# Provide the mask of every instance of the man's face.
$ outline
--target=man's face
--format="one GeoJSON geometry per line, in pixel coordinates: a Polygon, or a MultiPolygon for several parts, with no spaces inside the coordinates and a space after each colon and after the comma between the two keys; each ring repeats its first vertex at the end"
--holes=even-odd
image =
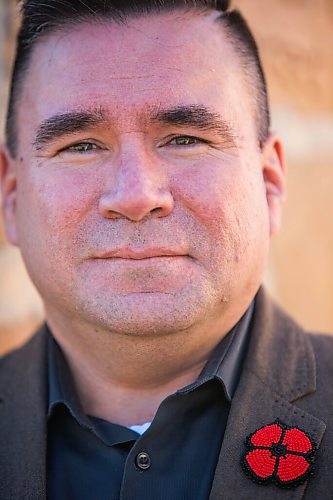
{"type": "MultiPolygon", "coordinates": [[[[259,286],[267,253],[271,222],[277,215],[276,203],[269,203],[270,191],[275,181],[258,146],[253,106],[237,55],[214,19],[216,15],[186,15],[179,13],[130,20],[126,26],[109,23],[96,25],[81,24],[72,31],[50,35],[35,48],[18,105],[19,153],[16,160],[7,161],[14,180],[5,187],[5,215],[9,238],[20,247],[29,272],[43,298],[48,316],[71,322],[75,321],[118,332],[133,334],[169,333],[211,320],[235,319],[248,304],[259,286]]],[[[271,164],[277,161],[272,147],[271,164]]]]}

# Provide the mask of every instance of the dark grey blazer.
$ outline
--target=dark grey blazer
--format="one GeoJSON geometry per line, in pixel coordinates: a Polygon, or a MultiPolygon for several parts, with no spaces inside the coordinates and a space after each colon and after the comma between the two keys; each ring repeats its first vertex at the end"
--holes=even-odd
{"type": "MultiPolygon", "coordinates": [[[[257,297],[250,346],[239,384],[232,405],[211,493],[210,500],[275,500],[290,499],[333,500],[333,337],[305,334],[296,324],[271,302],[261,289],[257,297]],[[281,489],[274,485],[260,485],[253,482],[246,476],[240,465],[240,458],[244,451],[245,438],[257,429],[278,419],[285,424],[298,427],[308,433],[319,448],[317,456],[315,474],[304,484],[290,490],[281,489]]],[[[43,328],[27,345],[3,358],[0,363],[0,500],[38,500],[46,498],[47,376],[46,347],[46,336],[43,328]]]]}

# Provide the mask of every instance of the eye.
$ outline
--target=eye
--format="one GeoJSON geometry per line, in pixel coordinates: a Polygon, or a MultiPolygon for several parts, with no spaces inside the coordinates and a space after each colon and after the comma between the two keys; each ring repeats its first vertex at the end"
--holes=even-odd
{"type": "Polygon", "coordinates": [[[65,152],[84,153],[94,151],[100,148],[95,143],[89,142],[79,142],[81,143],[74,144],[65,148],[64,148],[59,152],[65,152]]]}
{"type": "Polygon", "coordinates": [[[179,146],[189,146],[203,142],[199,139],[195,137],[191,136],[179,136],[172,139],[169,144],[179,146]]]}

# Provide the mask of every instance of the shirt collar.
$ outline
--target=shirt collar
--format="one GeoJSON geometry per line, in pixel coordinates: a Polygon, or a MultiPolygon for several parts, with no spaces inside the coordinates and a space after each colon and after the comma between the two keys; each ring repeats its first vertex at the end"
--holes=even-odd
{"type": "MultiPolygon", "coordinates": [[[[253,314],[254,300],[241,319],[227,335],[222,340],[213,351],[203,370],[196,381],[184,388],[179,390],[178,393],[189,393],[210,380],[215,379],[219,380],[222,384],[227,399],[231,402],[237,386],[243,363],[247,348],[251,319],[253,314]]],[[[93,425],[89,417],[84,414],[79,400],[69,368],[60,348],[54,339],[49,329],[49,334],[48,345],[48,365],[49,387],[49,396],[48,417],[52,415],[54,408],[60,404],[64,404],[79,423],[85,427],[92,429],[93,425]]]]}
{"type": "Polygon", "coordinates": [[[75,388],[73,379],[69,367],[59,346],[53,337],[51,332],[47,326],[48,334],[48,368],[49,390],[49,394],[48,417],[50,418],[55,408],[61,404],[65,405],[74,418],[84,427],[92,429],[92,423],[89,418],[85,414],[83,410],[75,388]]]}
{"type": "Polygon", "coordinates": [[[210,357],[204,368],[196,381],[192,384],[178,391],[182,393],[194,390],[204,383],[215,378],[222,383],[226,398],[231,402],[237,387],[244,360],[248,345],[250,325],[254,308],[254,299],[253,301],[243,316],[238,322],[219,343],[212,352],[210,357]]]}

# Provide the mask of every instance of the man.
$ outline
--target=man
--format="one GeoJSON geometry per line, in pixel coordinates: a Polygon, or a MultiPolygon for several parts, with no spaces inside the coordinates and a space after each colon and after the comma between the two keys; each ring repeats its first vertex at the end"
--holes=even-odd
{"type": "Polygon", "coordinates": [[[29,273],[45,303],[46,325],[26,346],[2,359],[0,366],[2,406],[0,490],[2,499],[235,499],[332,499],[332,339],[306,334],[272,303],[260,287],[270,239],[279,227],[285,180],[282,149],[279,138],[270,131],[265,82],[254,40],[239,12],[230,10],[229,1],[104,1],[25,0],[22,4],[23,15],[8,111],[6,143],[1,154],[1,175],[5,224],[9,240],[20,247],[29,273]]]}

